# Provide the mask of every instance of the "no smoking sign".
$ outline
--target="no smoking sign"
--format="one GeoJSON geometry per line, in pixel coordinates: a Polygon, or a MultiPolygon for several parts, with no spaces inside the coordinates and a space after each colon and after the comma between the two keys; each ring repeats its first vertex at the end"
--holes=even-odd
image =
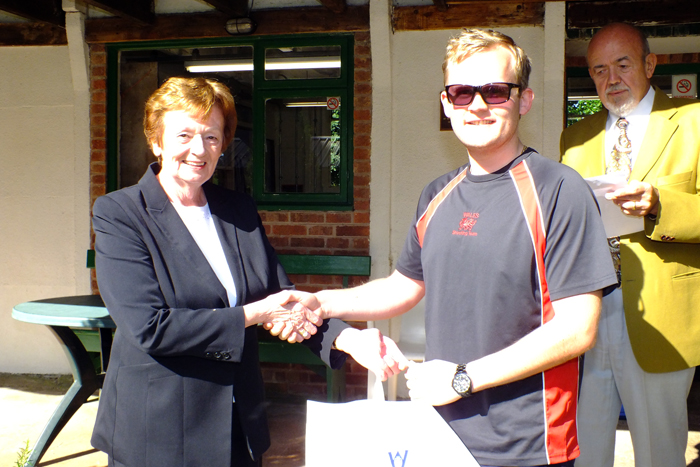
{"type": "Polygon", "coordinates": [[[682,75],[673,75],[672,80],[673,85],[672,88],[672,93],[673,97],[679,97],[696,99],[697,95],[697,74],[684,74],[682,75]]]}
{"type": "Polygon", "coordinates": [[[327,100],[327,109],[330,110],[335,110],[339,108],[340,104],[340,98],[338,97],[329,97],[327,100]]]}

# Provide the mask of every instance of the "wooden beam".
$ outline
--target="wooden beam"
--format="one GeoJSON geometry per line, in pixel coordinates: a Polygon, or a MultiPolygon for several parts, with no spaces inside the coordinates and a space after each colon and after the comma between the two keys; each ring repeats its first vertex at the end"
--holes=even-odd
{"type": "Polygon", "coordinates": [[[521,25],[541,25],[544,21],[544,2],[516,2],[495,0],[487,2],[483,1],[466,1],[455,4],[450,3],[446,11],[439,11],[438,7],[434,5],[405,7],[398,7],[394,8],[392,20],[394,30],[420,30],[459,29],[465,27],[499,27],[521,25]]]}
{"type": "Polygon", "coordinates": [[[30,1],[24,0],[0,0],[0,10],[8,12],[26,19],[65,28],[65,14],[62,8],[61,0],[34,0],[30,1]]]}
{"type": "Polygon", "coordinates": [[[607,1],[587,1],[567,2],[567,28],[572,29],[582,29],[599,27],[612,22],[623,22],[640,26],[655,26],[678,25],[700,23],[700,11],[697,0],[635,0],[629,1],[609,0],[607,1]]]}
{"type": "Polygon", "coordinates": [[[448,7],[447,2],[446,0],[433,0],[433,4],[437,7],[438,11],[442,12],[446,11],[448,7]]]}
{"type": "Polygon", "coordinates": [[[180,38],[186,39],[216,37],[224,37],[228,35],[225,29],[225,24],[230,17],[215,13],[213,14],[190,14],[157,16],[153,24],[149,26],[138,25],[130,21],[119,18],[90,19],[86,21],[85,30],[85,42],[90,43],[102,43],[153,40],[170,40],[180,38]]]}
{"type": "Polygon", "coordinates": [[[154,0],[81,0],[85,3],[106,11],[123,19],[134,21],[140,24],[149,25],[153,23],[155,19],[155,13],[154,0]]]}
{"type": "Polygon", "coordinates": [[[244,17],[248,15],[248,0],[201,0],[205,3],[211,6],[223,14],[233,17],[244,17]]]}
{"type": "Polygon", "coordinates": [[[251,11],[251,17],[257,23],[256,35],[290,34],[303,33],[351,32],[360,31],[369,31],[369,5],[349,6],[342,15],[335,14],[326,8],[288,8],[272,10],[251,11]]]}
{"type": "Polygon", "coordinates": [[[38,23],[0,23],[0,46],[46,46],[67,45],[67,38],[65,28],[37,22],[38,23]]]}
{"type": "Polygon", "coordinates": [[[318,0],[322,5],[330,10],[334,13],[338,14],[346,12],[347,7],[346,0],[318,0]]]}
{"type": "MultiPolygon", "coordinates": [[[[85,41],[89,43],[100,43],[157,40],[192,39],[215,37],[230,37],[225,28],[226,21],[231,17],[217,13],[159,15],[150,27],[141,26],[118,18],[91,19],[86,21],[85,41]]],[[[273,10],[252,11],[250,16],[257,25],[254,35],[291,34],[369,31],[369,6],[350,6],[343,15],[337,15],[324,8],[288,8],[273,10]]]]}
{"type": "MultiPolygon", "coordinates": [[[[457,5],[469,3],[478,3],[482,4],[485,3],[508,4],[538,3],[556,2],[560,2],[564,0],[445,0],[444,0],[448,7],[452,5],[457,5]]],[[[567,3],[580,2],[585,2],[600,1],[598,0],[565,0],[567,3]]],[[[630,1],[638,1],[636,0],[616,0],[621,2],[630,1]]],[[[444,1],[442,0],[433,0],[434,5],[438,1],[444,1]]],[[[610,1],[617,1],[615,0],[607,0],[610,1]]],[[[667,1],[665,0],[658,0],[661,1],[667,1]]]]}

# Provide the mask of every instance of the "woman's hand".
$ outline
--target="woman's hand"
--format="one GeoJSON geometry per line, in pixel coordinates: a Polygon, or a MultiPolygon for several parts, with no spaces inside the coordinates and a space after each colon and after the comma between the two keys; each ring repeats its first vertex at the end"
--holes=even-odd
{"type": "Polygon", "coordinates": [[[378,329],[374,328],[361,330],[353,328],[348,328],[341,332],[335,340],[336,348],[349,354],[360,364],[377,375],[383,382],[391,376],[398,374],[408,367],[409,362],[399,349],[393,340],[382,335],[378,329]]]}
{"type": "Polygon", "coordinates": [[[270,330],[271,334],[277,336],[282,340],[286,340],[291,343],[296,342],[301,342],[317,332],[317,326],[321,325],[323,321],[319,316],[301,302],[313,296],[305,292],[294,290],[285,290],[269,296],[262,300],[244,306],[246,317],[246,326],[262,323],[265,329],[270,330]]]}

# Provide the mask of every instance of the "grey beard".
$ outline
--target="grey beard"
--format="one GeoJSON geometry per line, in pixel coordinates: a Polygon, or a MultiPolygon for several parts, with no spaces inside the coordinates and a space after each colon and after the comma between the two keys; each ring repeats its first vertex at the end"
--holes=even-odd
{"type": "Polygon", "coordinates": [[[606,94],[612,91],[618,91],[623,90],[628,91],[630,95],[629,99],[624,102],[618,104],[608,97],[606,100],[609,104],[605,107],[613,113],[622,117],[627,116],[630,112],[634,110],[638,103],[634,101],[634,98],[631,94],[631,89],[624,87],[619,87],[619,84],[610,88],[606,92],[606,94]]]}
{"type": "Polygon", "coordinates": [[[608,110],[617,115],[621,117],[624,117],[628,115],[636,108],[637,103],[635,103],[633,99],[632,99],[620,104],[616,104],[613,102],[609,102],[608,110]]]}

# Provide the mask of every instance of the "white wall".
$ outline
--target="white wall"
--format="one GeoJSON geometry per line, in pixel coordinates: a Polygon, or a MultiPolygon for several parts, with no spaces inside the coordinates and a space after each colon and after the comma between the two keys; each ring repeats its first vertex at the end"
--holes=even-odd
{"type": "MultiPolygon", "coordinates": [[[[74,100],[68,47],[1,47],[0,52],[0,125],[4,139],[0,147],[0,330],[0,372],[47,373],[69,373],[67,360],[52,334],[43,326],[19,322],[11,318],[12,306],[25,301],[74,294],[86,289],[87,271],[77,278],[75,263],[85,258],[85,250],[77,251],[76,238],[85,237],[85,245],[89,239],[89,231],[76,232],[76,205],[84,204],[76,199],[76,187],[84,186],[86,191],[88,180],[75,180],[74,153],[74,100]]],[[[87,224],[89,212],[83,209],[78,214],[87,224]]]]}

